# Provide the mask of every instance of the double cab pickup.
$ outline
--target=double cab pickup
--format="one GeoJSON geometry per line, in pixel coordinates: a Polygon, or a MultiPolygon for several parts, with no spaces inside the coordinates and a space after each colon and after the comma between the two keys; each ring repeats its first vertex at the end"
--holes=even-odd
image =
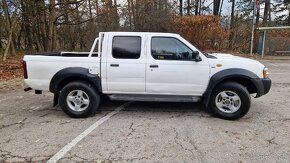
{"type": "Polygon", "coordinates": [[[268,69],[261,63],[251,59],[239,57],[228,54],[220,54],[216,53],[212,54],[203,53],[179,35],[171,33],[124,32],[101,32],[94,42],[90,52],[72,52],[46,53],[30,55],[25,55],[23,60],[24,76],[24,80],[26,84],[26,90],[30,89],[34,89],[37,94],[43,91],[49,91],[54,94],[53,106],[58,104],[67,115],[78,118],[93,115],[98,110],[102,97],[106,96],[113,100],[136,101],[181,102],[203,102],[213,115],[224,119],[233,120],[243,117],[249,111],[251,104],[251,98],[250,94],[257,98],[268,93],[271,86],[271,82],[268,69]]]}

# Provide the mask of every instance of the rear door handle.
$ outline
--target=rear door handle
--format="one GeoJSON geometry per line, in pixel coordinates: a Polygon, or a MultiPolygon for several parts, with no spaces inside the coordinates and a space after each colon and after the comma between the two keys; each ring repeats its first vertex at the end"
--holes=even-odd
{"type": "Polygon", "coordinates": [[[156,65],[150,65],[150,68],[158,68],[160,66],[156,65]]]}
{"type": "Polygon", "coordinates": [[[119,64],[110,64],[111,67],[119,67],[119,64]]]}

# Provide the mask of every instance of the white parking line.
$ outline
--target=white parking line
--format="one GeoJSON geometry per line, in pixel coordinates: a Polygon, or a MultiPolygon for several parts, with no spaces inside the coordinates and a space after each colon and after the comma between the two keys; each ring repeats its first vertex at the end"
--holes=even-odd
{"type": "Polygon", "coordinates": [[[116,114],[127,106],[133,102],[128,102],[118,107],[113,111],[108,114],[97,121],[88,128],[74,139],[69,143],[66,145],[59,151],[46,162],[49,163],[55,163],[59,160],[69,151],[79,142],[85,137],[89,134],[95,129],[103,123],[108,120],[108,119],[116,114]]]}

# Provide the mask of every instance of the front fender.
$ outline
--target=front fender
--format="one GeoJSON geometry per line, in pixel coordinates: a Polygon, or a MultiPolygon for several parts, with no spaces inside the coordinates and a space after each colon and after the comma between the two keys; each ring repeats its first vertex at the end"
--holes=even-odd
{"type": "Polygon", "coordinates": [[[206,91],[203,95],[204,102],[206,106],[207,107],[208,107],[210,99],[212,92],[216,86],[223,82],[223,81],[236,78],[241,78],[246,79],[252,82],[255,86],[257,91],[257,96],[255,97],[258,97],[264,94],[264,88],[263,83],[259,77],[255,74],[252,72],[248,70],[237,68],[231,68],[233,69],[228,69],[218,72],[211,77],[206,91]]]}

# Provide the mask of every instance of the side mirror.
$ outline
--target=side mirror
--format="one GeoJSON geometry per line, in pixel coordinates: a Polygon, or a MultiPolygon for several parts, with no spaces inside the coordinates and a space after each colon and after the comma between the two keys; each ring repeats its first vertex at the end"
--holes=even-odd
{"type": "Polygon", "coordinates": [[[202,61],[201,57],[199,56],[199,52],[197,51],[193,51],[192,56],[192,60],[198,62],[202,61]]]}

